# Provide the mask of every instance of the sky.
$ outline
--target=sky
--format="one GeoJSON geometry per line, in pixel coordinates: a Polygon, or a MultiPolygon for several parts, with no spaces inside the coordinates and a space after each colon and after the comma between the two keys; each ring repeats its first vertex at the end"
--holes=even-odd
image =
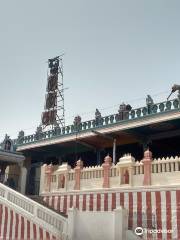
{"type": "Polygon", "coordinates": [[[148,93],[157,101],[165,101],[174,83],[180,84],[180,4],[179,0],[78,0],[33,0],[29,1],[23,0],[0,0],[0,110],[0,141],[6,133],[14,139],[20,130],[24,130],[26,134],[34,133],[41,120],[41,116],[44,106],[47,77],[47,59],[65,53],[63,57],[64,73],[64,87],[68,88],[65,92],[65,109],[66,123],[71,124],[75,115],[79,114],[83,120],[92,119],[96,108],[100,110],[103,116],[117,112],[119,104],[123,102],[130,103],[133,107],[145,105],[145,98],[148,93]]]}

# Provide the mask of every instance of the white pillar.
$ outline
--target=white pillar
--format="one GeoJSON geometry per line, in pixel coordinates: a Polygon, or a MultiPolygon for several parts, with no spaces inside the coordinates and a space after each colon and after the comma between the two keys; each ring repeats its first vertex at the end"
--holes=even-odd
{"type": "Polygon", "coordinates": [[[113,212],[114,214],[114,238],[111,238],[115,240],[126,239],[126,232],[128,229],[128,215],[127,210],[123,208],[120,205],[116,210],[115,208],[113,212]]]}
{"type": "Polygon", "coordinates": [[[44,191],[45,193],[46,183],[45,181],[47,181],[47,179],[45,179],[45,171],[47,164],[43,164],[40,169],[40,173],[41,171],[40,176],[40,185],[39,194],[43,193],[44,191]]]}
{"type": "Polygon", "coordinates": [[[113,162],[115,165],[116,159],[116,139],[114,139],[113,144],[113,162]]]}
{"type": "Polygon", "coordinates": [[[27,173],[27,169],[24,167],[22,163],[20,165],[19,163],[20,170],[19,181],[18,185],[18,189],[20,193],[25,194],[26,188],[27,173]]]}
{"type": "Polygon", "coordinates": [[[69,209],[68,212],[68,233],[69,239],[73,239],[71,240],[75,239],[75,231],[76,231],[75,227],[76,227],[75,225],[76,221],[77,209],[73,207],[69,209]]]}

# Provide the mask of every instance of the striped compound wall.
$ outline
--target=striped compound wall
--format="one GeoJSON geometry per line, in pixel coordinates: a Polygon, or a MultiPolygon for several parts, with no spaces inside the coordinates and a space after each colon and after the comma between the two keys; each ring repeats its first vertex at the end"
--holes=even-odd
{"type": "Polygon", "coordinates": [[[70,193],[58,195],[44,196],[44,200],[51,206],[57,210],[61,212],[67,213],[68,208],[73,206],[83,211],[111,211],[117,207],[121,205],[128,209],[129,214],[128,223],[129,229],[135,230],[136,227],[142,227],[144,230],[143,235],[143,239],[167,239],[180,240],[180,188],[172,187],[160,188],[162,189],[154,188],[146,188],[146,191],[144,188],[133,190],[113,190],[94,192],[82,192],[70,193]]]}
{"type": "Polygon", "coordinates": [[[44,239],[49,240],[59,240],[59,239],[43,229],[43,226],[39,226],[15,211],[14,209],[10,209],[10,208],[2,204],[0,204],[0,239],[15,240],[31,240],[29,239],[37,240],[35,239],[40,240],[44,239]]]}

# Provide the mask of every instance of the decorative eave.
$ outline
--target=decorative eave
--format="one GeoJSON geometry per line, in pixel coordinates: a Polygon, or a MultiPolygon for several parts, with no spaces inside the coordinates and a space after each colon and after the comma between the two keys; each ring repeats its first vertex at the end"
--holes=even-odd
{"type": "MultiPolygon", "coordinates": [[[[121,121],[116,123],[110,124],[104,126],[100,126],[97,128],[99,133],[108,134],[112,133],[126,130],[140,127],[163,122],[168,121],[179,119],[180,119],[180,113],[179,109],[175,109],[177,110],[165,111],[161,113],[160,113],[143,116],[138,118],[121,121]]],[[[50,145],[63,143],[76,140],[76,133],[71,133],[71,134],[56,136],[46,139],[41,139],[34,142],[29,142],[22,145],[17,146],[17,151],[24,151],[24,150],[36,148],[50,145]]],[[[97,135],[91,131],[93,130],[91,129],[87,129],[82,131],[78,132],[78,139],[80,140],[97,135]]]]}
{"type": "Polygon", "coordinates": [[[5,151],[0,149],[0,161],[14,163],[20,163],[24,161],[25,159],[25,157],[24,156],[20,154],[15,152],[5,151]]]}

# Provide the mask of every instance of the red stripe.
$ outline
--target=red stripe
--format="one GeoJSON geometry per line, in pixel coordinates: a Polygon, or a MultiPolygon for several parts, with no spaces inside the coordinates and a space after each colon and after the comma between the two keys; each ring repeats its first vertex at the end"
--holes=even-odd
{"type": "MultiPolygon", "coordinates": [[[[158,230],[162,230],[162,226],[161,213],[161,195],[159,191],[157,191],[155,192],[156,200],[156,214],[157,224],[157,228],[158,230]]],[[[159,232],[157,234],[157,239],[162,239],[162,234],[163,233],[159,232]]]]}
{"type": "Polygon", "coordinates": [[[9,239],[11,240],[12,239],[12,235],[13,221],[13,212],[11,209],[10,214],[10,226],[9,239]]]}
{"type": "Polygon", "coordinates": [[[70,195],[70,208],[72,208],[73,204],[73,195],[70,195]]]}
{"type": "Polygon", "coordinates": [[[46,202],[49,206],[50,204],[50,199],[48,195],[46,198],[46,202]]]}
{"type": "MultiPolygon", "coordinates": [[[[168,191],[166,193],[166,226],[167,230],[171,230],[172,229],[171,216],[171,193],[172,192],[168,191]]],[[[172,234],[169,232],[167,232],[167,240],[171,240],[172,238],[172,234]]]]}
{"type": "Polygon", "coordinates": [[[82,210],[85,211],[86,211],[86,194],[84,194],[83,197],[83,203],[82,210]]]}
{"type": "Polygon", "coordinates": [[[64,198],[63,208],[63,212],[66,213],[67,211],[67,195],[65,195],[64,198]]]}
{"type": "Polygon", "coordinates": [[[36,226],[37,225],[33,224],[33,232],[34,240],[38,238],[37,237],[36,226]]]}
{"type": "Polygon", "coordinates": [[[120,193],[120,206],[124,207],[124,193],[120,193]]]}
{"type": "Polygon", "coordinates": [[[104,193],[104,211],[108,211],[108,193],[104,193]]]}
{"type": "Polygon", "coordinates": [[[21,216],[21,240],[24,239],[24,217],[21,216]]]}
{"type": "Polygon", "coordinates": [[[151,192],[146,192],[146,207],[147,221],[147,228],[152,229],[152,211],[151,196],[151,192]]]}
{"type": "Polygon", "coordinates": [[[31,221],[27,220],[27,239],[30,239],[30,222],[31,221]]]}
{"type": "Polygon", "coordinates": [[[60,206],[61,196],[58,196],[57,209],[58,212],[60,212],[60,206]]]}
{"type": "Polygon", "coordinates": [[[6,239],[7,229],[8,215],[8,209],[9,208],[5,207],[5,213],[4,226],[4,231],[3,235],[4,239],[6,239]]]}
{"type": "Polygon", "coordinates": [[[1,231],[2,225],[2,221],[3,207],[1,203],[0,208],[0,237],[1,235],[2,229],[1,231]]]}
{"type": "Polygon", "coordinates": [[[180,239],[180,226],[179,228],[180,224],[180,190],[177,190],[176,193],[176,201],[177,207],[176,205],[177,209],[177,239],[180,239]]]}
{"type": "MultiPolygon", "coordinates": [[[[152,213],[151,198],[151,192],[146,192],[146,207],[147,223],[147,229],[152,229],[152,213]]],[[[149,231],[147,234],[147,239],[151,239],[153,237],[151,233],[149,231]]]]}
{"type": "Polygon", "coordinates": [[[50,237],[49,232],[46,232],[46,240],[50,240],[50,237]]]}
{"type": "Polygon", "coordinates": [[[137,226],[140,227],[142,226],[142,193],[141,192],[137,192],[137,226]]]}
{"type": "Polygon", "coordinates": [[[129,213],[128,224],[128,228],[131,229],[132,229],[133,223],[133,196],[132,192],[129,192],[129,213]]]}
{"type": "Polygon", "coordinates": [[[40,226],[39,228],[39,234],[40,240],[43,240],[43,230],[40,226]]]}
{"type": "Polygon", "coordinates": [[[90,194],[89,210],[92,211],[93,211],[93,194],[90,194]]]}
{"type": "Polygon", "coordinates": [[[79,195],[76,195],[76,208],[79,209],[79,195]]]}
{"type": "Polygon", "coordinates": [[[101,209],[101,194],[98,193],[97,196],[97,211],[100,211],[101,209]]]}
{"type": "Polygon", "coordinates": [[[112,209],[113,211],[116,207],[116,193],[112,193],[112,209]]]}
{"type": "Polygon", "coordinates": [[[52,196],[52,200],[51,204],[52,208],[56,209],[55,208],[55,203],[54,205],[55,201],[55,196],[52,196]]]}
{"type": "Polygon", "coordinates": [[[19,238],[18,237],[18,230],[19,220],[19,216],[16,212],[16,219],[15,232],[15,239],[19,238]]]}

